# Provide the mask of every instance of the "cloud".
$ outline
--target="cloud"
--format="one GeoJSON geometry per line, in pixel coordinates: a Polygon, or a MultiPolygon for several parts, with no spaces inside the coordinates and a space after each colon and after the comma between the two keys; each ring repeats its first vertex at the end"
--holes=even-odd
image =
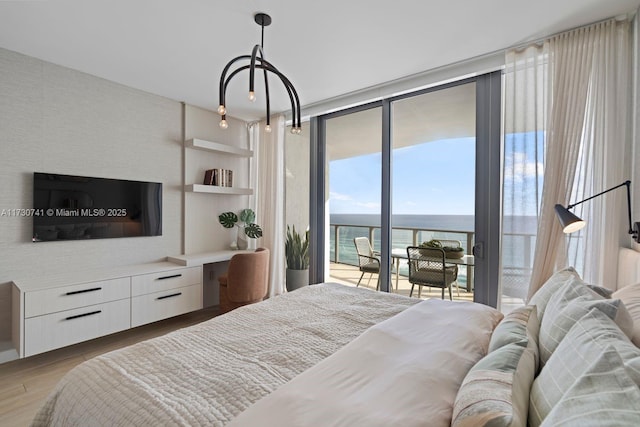
{"type": "Polygon", "coordinates": [[[380,203],[372,202],[355,202],[354,204],[357,206],[364,207],[368,209],[378,209],[382,206],[381,205],[380,203]]]}
{"type": "Polygon", "coordinates": [[[330,199],[335,200],[344,201],[348,201],[353,200],[351,196],[346,194],[343,194],[335,192],[330,192],[330,199]]]}
{"type": "Polygon", "coordinates": [[[535,178],[542,175],[544,170],[544,166],[542,162],[538,162],[527,160],[527,156],[526,153],[514,152],[511,157],[507,157],[505,161],[505,165],[504,178],[517,181],[521,181],[527,178],[535,178]]]}

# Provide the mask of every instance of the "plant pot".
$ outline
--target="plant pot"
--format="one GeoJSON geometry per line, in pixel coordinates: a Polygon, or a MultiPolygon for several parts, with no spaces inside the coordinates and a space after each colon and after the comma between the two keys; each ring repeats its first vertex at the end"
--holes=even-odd
{"type": "Polygon", "coordinates": [[[236,240],[237,244],[237,249],[242,250],[246,250],[248,247],[248,238],[245,233],[244,228],[240,227],[238,227],[237,238],[236,240]]]}
{"type": "Polygon", "coordinates": [[[286,268],[286,285],[287,291],[291,292],[292,291],[308,285],[309,283],[309,269],[301,270],[294,270],[286,268]]]}
{"type": "Polygon", "coordinates": [[[452,259],[461,259],[464,255],[464,251],[445,251],[445,258],[452,259]]]}

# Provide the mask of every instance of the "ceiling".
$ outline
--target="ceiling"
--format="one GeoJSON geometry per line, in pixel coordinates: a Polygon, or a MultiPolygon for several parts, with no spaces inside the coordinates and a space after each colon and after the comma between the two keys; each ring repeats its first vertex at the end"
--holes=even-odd
{"type": "MultiPolygon", "coordinates": [[[[242,0],[95,0],[7,1],[0,1],[0,47],[75,69],[151,93],[212,110],[217,108],[219,75],[228,60],[236,56],[250,54],[252,47],[260,41],[260,28],[253,20],[253,14],[260,11],[271,14],[274,23],[265,29],[265,56],[294,83],[303,106],[543,37],[567,29],[636,10],[640,0],[404,0],[372,2],[368,0],[242,0]]],[[[239,75],[229,85],[227,108],[231,116],[251,121],[264,116],[264,99],[257,85],[257,103],[247,101],[248,78],[239,75]]],[[[272,111],[286,111],[289,104],[285,90],[271,82],[272,111]]]]}

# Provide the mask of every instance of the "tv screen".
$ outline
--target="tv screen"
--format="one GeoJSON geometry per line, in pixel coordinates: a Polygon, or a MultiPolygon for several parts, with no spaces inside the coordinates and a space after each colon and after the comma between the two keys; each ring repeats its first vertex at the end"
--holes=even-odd
{"type": "Polygon", "coordinates": [[[33,190],[33,242],[50,241],[75,240],[162,235],[162,184],[160,183],[77,176],[35,172],[33,190]]]}

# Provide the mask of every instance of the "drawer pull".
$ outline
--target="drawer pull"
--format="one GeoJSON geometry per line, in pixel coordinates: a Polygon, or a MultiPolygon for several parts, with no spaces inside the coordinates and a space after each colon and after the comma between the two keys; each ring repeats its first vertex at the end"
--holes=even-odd
{"type": "Polygon", "coordinates": [[[91,312],[82,314],[66,317],[65,320],[71,320],[79,318],[93,315],[101,313],[101,310],[91,312]]]}
{"type": "Polygon", "coordinates": [[[101,287],[96,287],[98,288],[93,288],[75,291],[68,292],[64,295],[70,296],[68,295],[72,295],[84,293],[96,291],[98,291],[102,289],[101,287]]]}
{"type": "Polygon", "coordinates": [[[182,292],[178,292],[178,293],[171,294],[163,296],[158,297],[155,299],[160,300],[164,299],[178,296],[182,295],[182,292]]]}
{"type": "Polygon", "coordinates": [[[183,274],[176,274],[174,275],[159,277],[158,276],[157,280],[162,280],[174,278],[183,276],[181,275],[183,274]]]}

